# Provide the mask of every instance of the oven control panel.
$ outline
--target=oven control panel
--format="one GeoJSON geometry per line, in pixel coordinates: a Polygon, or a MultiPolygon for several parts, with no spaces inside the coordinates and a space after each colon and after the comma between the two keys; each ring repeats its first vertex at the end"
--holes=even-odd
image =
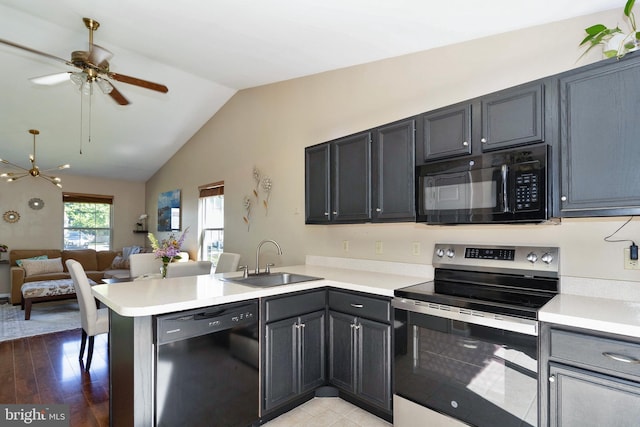
{"type": "Polygon", "coordinates": [[[543,246],[514,246],[447,244],[436,244],[434,249],[433,266],[437,268],[462,269],[469,269],[522,274],[533,274],[551,277],[557,277],[559,270],[559,248],[543,246]]]}

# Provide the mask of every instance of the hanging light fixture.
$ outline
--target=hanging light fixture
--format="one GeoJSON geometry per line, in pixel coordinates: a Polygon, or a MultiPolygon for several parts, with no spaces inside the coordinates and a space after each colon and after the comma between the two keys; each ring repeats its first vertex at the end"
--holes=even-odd
{"type": "Polygon", "coordinates": [[[26,176],[39,177],[44,179],[61,188],[61,178],[43,173],[54,170],[60,170],[70,168],[69,164],[60,165],[54,168],[48,169],[41,171],[35,163],[36,161],[36,136],[40,133],[37,129],[32,129],[27,132],[33,135],[33,153],[29,155],[29,157],[31,164],[31,168],[27,169],[12,163],[4,159],[0,159],[0,163],[6,164],[22,170],[24,172],[16,172],[18,173],[10,172],[0,174],[0,177],[7,178],[7,182],[12,182],[26,176]]]}

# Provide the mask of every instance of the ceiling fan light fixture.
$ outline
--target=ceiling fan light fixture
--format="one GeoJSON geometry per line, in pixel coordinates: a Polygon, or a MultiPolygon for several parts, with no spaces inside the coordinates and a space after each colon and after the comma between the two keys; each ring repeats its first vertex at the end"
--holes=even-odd
{"type": "Polygon", "coordinates": [[[99,87],[104,94],[108,94],[112,92],[113,88],[113,86],[106,80],[100,78],[96,80],[99,87]]]}
{"type": "Polygon", "coordinates": [[[86,81],[86,77],[87,77],[86,73],[82,72],[75,72],[70,74],[70,80],[76,85],[81,88],[84,82],[85,83],[86,81]]]}

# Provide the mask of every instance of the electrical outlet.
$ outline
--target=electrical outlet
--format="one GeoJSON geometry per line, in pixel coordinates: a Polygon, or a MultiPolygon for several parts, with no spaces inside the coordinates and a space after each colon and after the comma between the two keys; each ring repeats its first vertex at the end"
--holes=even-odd
{"type": "Polygon", "coordinates": [[[419,256],[421,252],[421,246],[420,242],[413,242],[412,247],[412,254],[415,256],[419,256]]]}
{"type": "Polygon", "coordinates": [[[375,253],[378,254],[383,254],[383,245],[382,241],[376,241],[375,244],[375,253]]]}
{"type": "Polygon", "coordinates": [[[349,252],[349,241],[347,240],[343,240],[343,251],[346,252],[344,253],[349,252]]]}
{"type": "Polygon", "coordinates": [[[636,270],[640,270],[640,260],[634,260],[630,259],[630,248],[628,247],[624,249],[624,267],[625,269],[636,270]]]}

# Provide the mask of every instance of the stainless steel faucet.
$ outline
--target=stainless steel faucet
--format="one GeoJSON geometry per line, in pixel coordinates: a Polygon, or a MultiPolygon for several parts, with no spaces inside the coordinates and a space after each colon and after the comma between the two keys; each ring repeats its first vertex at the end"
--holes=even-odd
{"type": "Polygon", "coordinates": [[[260,250],[264,243],[271,243],[275,245],[276,246],[278,251],[278,255],[282,255],[282,251],[279,245],[276,241],[268,239],[260,242],[257,247],[256,254],[256,264],[255,273],[256,275],[260,274],[259,265],[259,260],[260,250]]]}

